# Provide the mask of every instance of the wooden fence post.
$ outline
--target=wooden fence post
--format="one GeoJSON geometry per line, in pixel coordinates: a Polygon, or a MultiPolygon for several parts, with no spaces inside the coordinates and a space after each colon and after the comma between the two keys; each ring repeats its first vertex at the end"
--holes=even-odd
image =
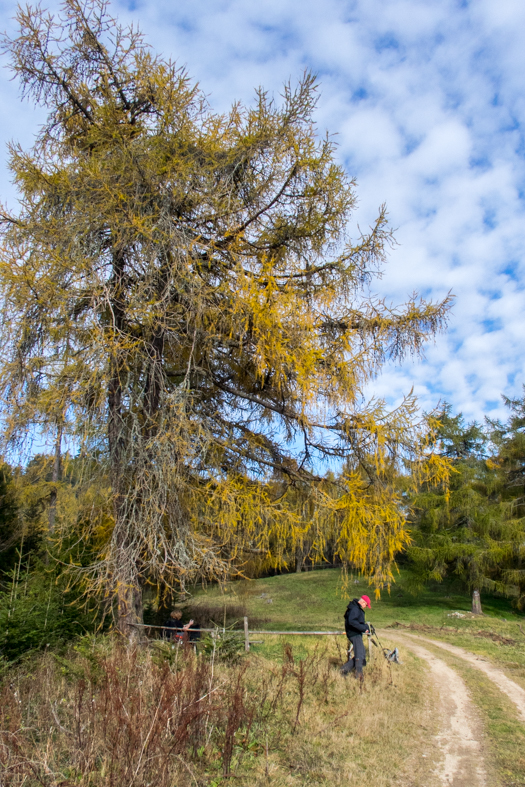
{"type": "Polygon", "coordinates": [[[244,632],[245,648],[245,652],[250,652],[249,634],[248,621],[248,617],[244,616],[244,632]]]}

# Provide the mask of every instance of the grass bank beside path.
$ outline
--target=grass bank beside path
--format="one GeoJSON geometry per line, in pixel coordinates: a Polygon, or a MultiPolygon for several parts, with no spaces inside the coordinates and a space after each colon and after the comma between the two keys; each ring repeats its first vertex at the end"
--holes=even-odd
{"type": "MultiPolygon", "coordinates": [[[[437,722],[430,711],[433,703],[426,665],[408,655],[406,671],[395,673],[392,683],[390,670],[384,660],[375,660],[368,669],[364,691],[352,677],[345,679],[334,670],[330,683],[331,688],[327,694],[321,683],[312,688],[313,696],[304,708],[298,728],[281,746],[269,752],[267,759],[260,758],[245,786],[304,787],[308,785],[322,785],[332,787],[342,784],[365,784],[369,787],[439,787],[434,774],[436,752],[430,743],[437,732],[437,722]]],[[[293,650],[301,650],[304,655],[312,650],[312,639],[296,642],[294,636],[293,650]]],[[[269,649],[275,657],[283,647],[283,638],[270,638],[269,649]]],[[[261,667],[274,661],[259,657],[261,667]]]]}

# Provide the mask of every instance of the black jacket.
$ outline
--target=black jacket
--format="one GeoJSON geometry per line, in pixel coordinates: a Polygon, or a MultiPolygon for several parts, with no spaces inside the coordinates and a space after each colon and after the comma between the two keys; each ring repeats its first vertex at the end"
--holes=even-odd
{"type": "Polygon", "coordinates": [[[162,635],[165,639],[180,638],[184,635],[183,627],[184,623],[181,619],[175,619],[170,617],[166,622],[163,630],[162,635]]]}
{"type": "MultiPolygon", "coordinates": [[[[183,628],[185,624],[182,619],[177,620],[170,617],[164,625],[162,635],[164,639],[182,639],[186,633],[183,628]]],[[[194,622],[190,630],[187,631],[189,641],[194,642],[199,640],[201,634],[199,624],[194,622]]]]}
{"type": "Polygon", "coordinates": [[[368,630],[368,626],[365,622],[365,615],[364,611],[359,604],[357,598],[354,598],[349,604],[345,613],[345,629],[347,637],[351,637],[365,632],[368,630]]]}

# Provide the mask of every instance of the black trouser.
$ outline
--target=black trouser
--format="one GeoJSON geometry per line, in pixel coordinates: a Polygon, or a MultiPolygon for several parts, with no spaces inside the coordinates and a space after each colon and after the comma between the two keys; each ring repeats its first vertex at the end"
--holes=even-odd
{"type": "Polygon", "coordinates": [[[366,653],[365,648],[361,634],[355,634],[348,638],[353,646],[353,658],[350,658],[343,666],[341,670],[342,674],[347,674],[355,668],[356,677],[359,677],[362,673],[362,669],[366,662],[366,653]]]}

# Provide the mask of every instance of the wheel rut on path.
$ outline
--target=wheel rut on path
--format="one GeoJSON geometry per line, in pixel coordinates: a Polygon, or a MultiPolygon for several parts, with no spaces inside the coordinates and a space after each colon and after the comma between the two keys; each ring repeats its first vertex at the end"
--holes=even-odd
{"type": "Polygon", "coordinates": [[[421,645],[414,642],[405,640],[403,644],[410,650],[428,663],[436,689],[436,711],[439,715],[440,729],[436,739],[441,755],[441,761],[435,772],[443,787],[488,787],[481,742],[482,732],[476,708],[470,698],[468,690],[463,680],[453,668],[421,645]]]}
{"type": "Polygon", "coordinates": [[[525,723],[525,690],[511,679],[500,669],[487,659],[454,645],[407,632],[403,632],[403,638],[406,634],[411,640],[416,640],[420,642],[425,642],[444,650],[462,659],[486,674],[498,687],[501,691],[505,693],[517,708],[521,721],[525,723]]]}

